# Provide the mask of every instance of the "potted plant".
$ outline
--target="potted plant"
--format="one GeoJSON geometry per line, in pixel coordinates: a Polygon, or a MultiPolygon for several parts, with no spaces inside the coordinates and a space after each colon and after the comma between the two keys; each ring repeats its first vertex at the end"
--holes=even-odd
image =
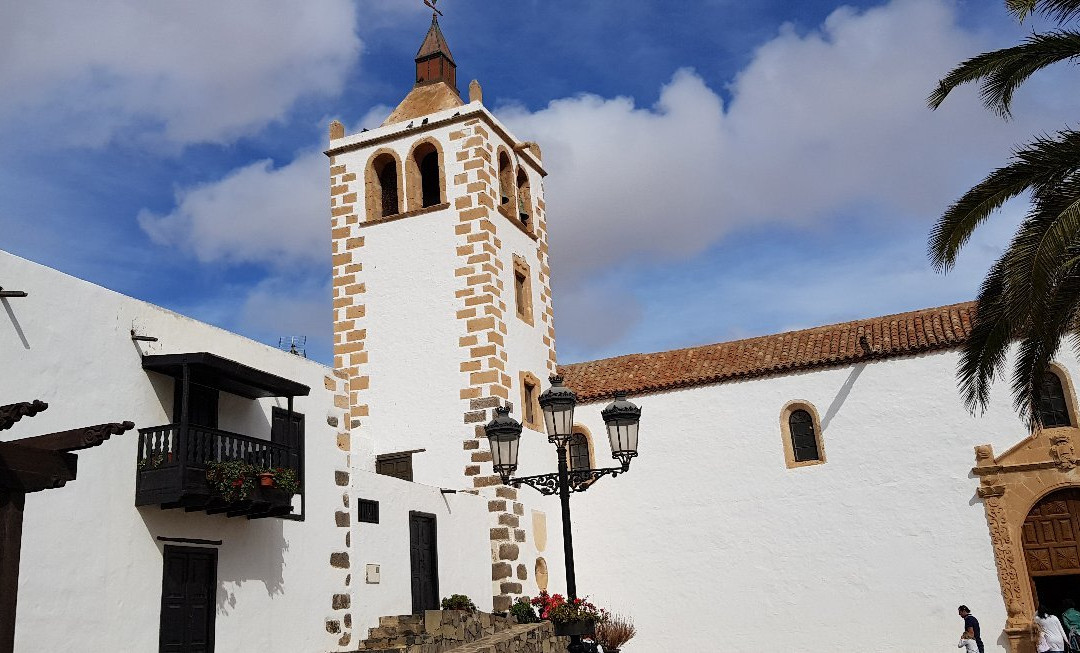
{"type": "Polygon", "coordinates": [[[260,487],[266,488],[275,487],[275,476],[273,472],[266,470],[258,473],[259,483],[260,487]]]}
{"type": "Polygon", "coordinates": [[[636,630],[631,618],[616,614],[605,616],[607,617],[596,624],[595,635],[595,641],[602,646],[605,653],[619,653],[624,645],[635,636],[636,630]]]}
{"type": "Polygon", "coordinates": [[[299,492],[300,488],[298,476],[296,470],[284,467],[276,467],[269,471],[273,476],[273,486],[285,494],[290,496],[299,492]]]}
{"type": "Polygon", "coordinates": [[[207,463],[206,476],[209,487],[220,494],[225,501],[231,503],[248,499],[254,489],[258,471],[253,465],[240,460],[229,460],[227,461],[215,461],[207,463]]]}
{"type": "Polygon", "coordinates": [[[553,623],[556,635],[564,636],[573,635],[585,636],[593,634],[596,623],[602,620],[604,615],[597,607],[583,598],[568,600],[560,594],[550,595],[546,592],[542,592],[537,598],[533,599],[532,604],[540,609],[540,618],[549,620],[553,623]]]}

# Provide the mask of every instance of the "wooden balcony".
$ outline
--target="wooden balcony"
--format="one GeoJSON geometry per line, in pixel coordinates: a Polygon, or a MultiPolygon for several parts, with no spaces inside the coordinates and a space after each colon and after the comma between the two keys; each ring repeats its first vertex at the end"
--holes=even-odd
{"type": "Polygon", "coordinates": [[[160,505],[162,509],[182,508],[188,511],[204,511],[209,514],[224,514],[230,517],[262,518],[287,516],[292,513],[292,496],[276,488],[256,487],[244,500],[228,501],[208,483],[206,474],[209,463],[239,460],[261,468],[289,468],[300,474],[301,452],[294,448],[266,440],[220,430],[192,425],[169,424],[139,430],[138,464],[135,506],[160,505]]]}

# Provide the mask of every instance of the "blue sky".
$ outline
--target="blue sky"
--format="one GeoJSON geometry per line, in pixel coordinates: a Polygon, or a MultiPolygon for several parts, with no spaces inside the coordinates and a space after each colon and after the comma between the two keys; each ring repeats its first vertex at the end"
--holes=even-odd
{"type": "MultiPolygon", "coordinates": [[[[925,96],[951,65],[982,50],[1011,44],[1032,27],[1014,25],[999,1],[899,0],[867,2],[698,0],[681,2],[441,1],[441,24],[457,60],[462,90],[473,77],[482,81],[486,103],[520,136],[544,146],[559,355],[563,362],[694,345],[971,299],[983,272],[1005,243],[1024,207],[1012,205],[975,238],[956,271],[945,277],[931,272],[924,253],[927,231],[938,213],[1032,133],[1061,128],[1078,90],[1073,70],[1052,71],[1034,78],[1018,97],[1016,119],[1006,124],[982,111],[971,88],[934,113],[925,108],[925,96]]],[[[270,343],[281,335],[306,334],[312,357],[328,361],[330,343],[326,131],[328,121],[337,117],[352,129],[377,124],[409,90],[415,53],[431,15],[419,0],[325,0],[316,4],[257,1],[156,3],[0,0],[0,249],[270,343]]]]}

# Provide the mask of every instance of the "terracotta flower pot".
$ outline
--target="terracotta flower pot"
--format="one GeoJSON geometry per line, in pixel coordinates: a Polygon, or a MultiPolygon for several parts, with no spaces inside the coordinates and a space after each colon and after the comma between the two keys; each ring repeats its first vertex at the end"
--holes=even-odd
{"type": "Polygon", "coordinates": [[[274,487],[274,475],[271,473],[259,473],[259,483],[261,487],[274,487]]]}

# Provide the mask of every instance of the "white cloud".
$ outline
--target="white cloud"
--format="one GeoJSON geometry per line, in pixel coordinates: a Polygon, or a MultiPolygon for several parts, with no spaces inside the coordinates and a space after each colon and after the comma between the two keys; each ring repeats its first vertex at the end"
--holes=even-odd
{"type": "MultiPolygon", "coordinates": [[[[697,256],[735,230],[769,223],[779,228],[836,229],[836,215],[856,216],[870,232],[885,219],[911,219],[923,231],[949,202],[1007,157],[1010,149],[1036,131],[1057,129],[1062,123],[1061,98],[1075,96],[1076,86],[1048,71],[1017,97],[1017,120],[1006,124],[982,109],[974,89],[962,89],[935,113],[924,102],[939,78],[958,62],[984,49],[1012,43],[1014,35],[996,44],[959,26],[950,0],[894,0],[871,10],[836,9],[819,29],[802,34],[787,26],[760,47],[730,85],[728,104],[692,70],[676,71],[654,107],[642,108],[626,97],[606,99],[591,95],[560,99],[535,112],[509,106],[499,113],[520,137],[541,143],[550,176],[545,180],[560,343],[572,341],[584,351],[598,346],[603,332],[630,334],[638,318],[646,320],[645,302],[603,303],[612,285],[596,278],[628,264],[642,268],[697,256]]],[[[326,162],[310,153],[276,171],[263,161],[235,171],[221,181],[178,192],[178,208],[166,217],[143,215],[140,222],[157,240],[190,248],[203,260],[274,262],[284,260],[323,261],[326,257],[326,162]]],[[[876,300],[891,295],[902,303],[907,295],[887,288],[912,288],[930,281],[927,275],[866,275],[860,282],[876,300]]],[[[387,109],[374,106],[360,121],[361,126],[375,123],[387,109]]],[[[860,276],[841,261],[820,273],[860,276]]],[[[855,250],[870,244],[851,241],[853,259],[866,259],[855,250]]],[[[838,287],[819,276],[823,288],[838,287]]]]}
{"type": "Polygon", "coordinates": [[[298,263],[329,263],[330,243],[328,208],[328,163],[324,153],[315,151],[302,154],[285,166],[274,168],[270,160],[262,160],[232,171],[221,180],[177,191],[177,207],[164,217],[145,210],[137,217],[143,229],[156,243],[176,246],[193,253],[200,261],[257,262],[279,265],[298,263]]]}
{"type": "Polygon", "coordinates": [[[318,3],[251,0],[164,2],[132,2],[124,0],[37,0],[5,3],[0,18],[0,117],[31,116],[50,121],[50,131],[78,144],[101,145],[123,129],[148,130],[174,143],[227,142],[281,118],[297,98],[311,93],[336,94],[359,51],[355,8],[350,0],[325,0],[318,3]]]}
{"type": "MultiPolygon", "coordinates": [[[[549,176],[545,183],[556,277],[573,281],[601,267],[636,256],[652,262],[698,254],[734,229],[766,222],[811,224],[840,211],[861,210],[869,221],[881,214],[911,214],[930,221],[952,199],[1007,156],[1011,145],[1026,138],[1043,116],[1055,114],[1027,103],[1014,123],[1005,123],[981,109],[974,92],[960,91],[937,113],[926,108],[925,98],[945,71],[986,45],[956,26],[952,4],[943,0],[897,0],[861,13],[846,7],[836,10],[820,29],[801,36],[788,26],[761,47],[731,85],[729,106],[691,70],[680,70],[664,88],[655,107],[639,108],[628,98],[604,99],[590,95],[557,100],[535,113],[512,107],[500,113],[520,136],[542,143],[549,176]]],[[[1075,88],[1062,88],[1060,95],[1074,94],[1075,88]]]]}

